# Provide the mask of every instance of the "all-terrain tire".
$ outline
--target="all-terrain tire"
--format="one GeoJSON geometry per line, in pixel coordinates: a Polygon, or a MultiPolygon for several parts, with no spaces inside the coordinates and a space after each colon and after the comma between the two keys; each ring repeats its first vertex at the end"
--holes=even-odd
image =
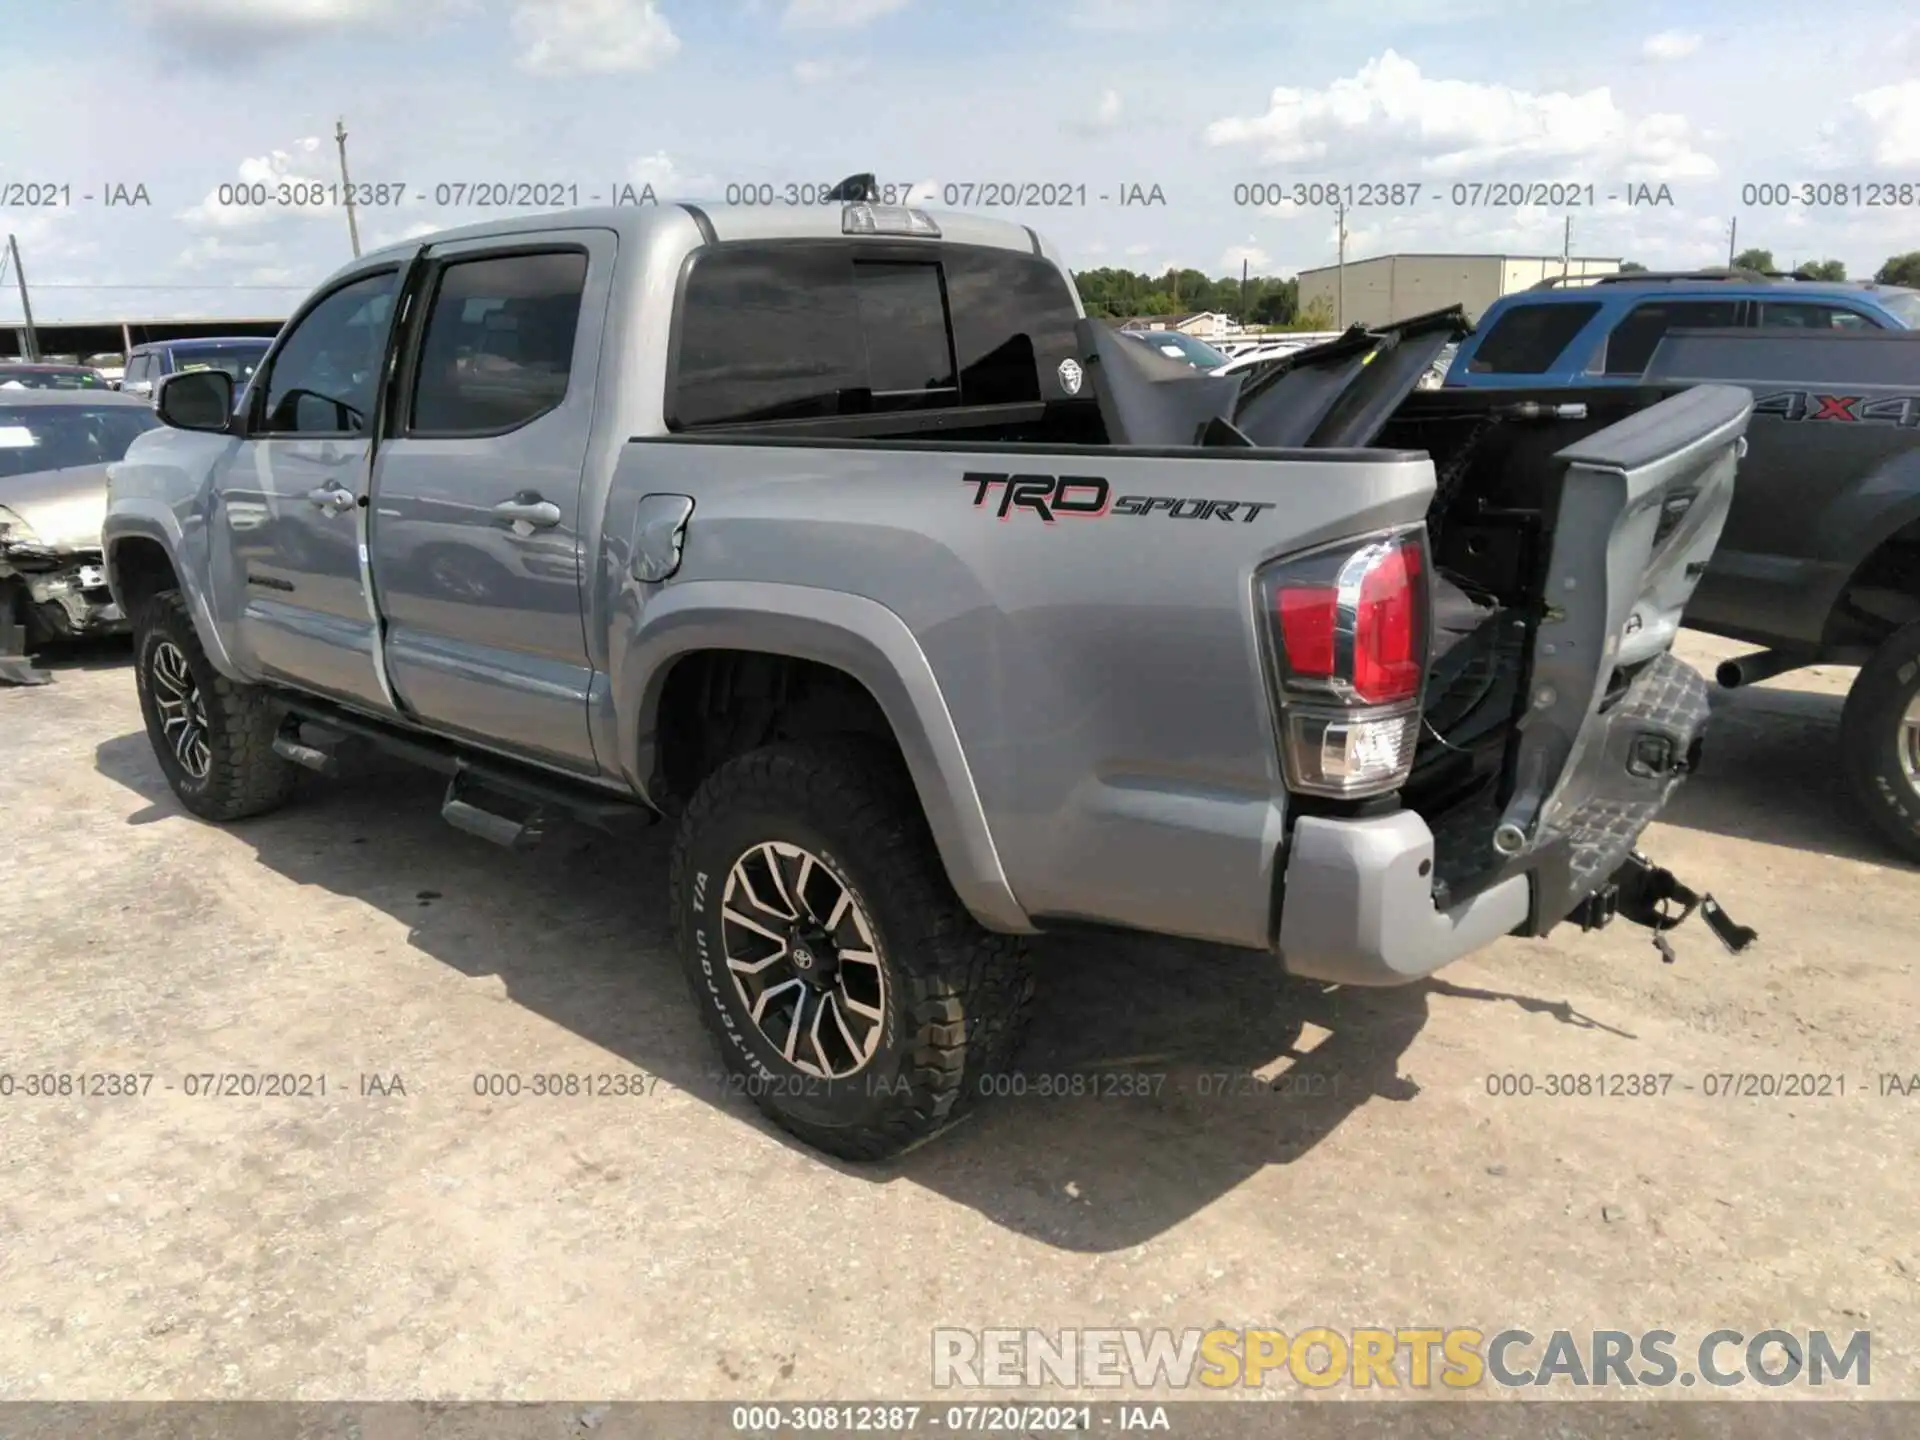
{"type": "Polygon", "coordinates": [[[150,742],[171,788],[188,811],[206,820],[225,822],[262,814],[281,806],[292,792],[300,771],[271,748],[280,722],[268,707],[265,692],[222,676],[206,657],[182,593],[172,590],[157,593],[139,607],[133,619],[136,685],[150,742]],[[182,661],[205,750],[204,773],[198,773],[198,749],[192,767],[176,752],[182,661]],[[169,733],[163,705],[176,716],[176,731],[169,733]]]}
{"type": "Polygon", "coordinates": [[[1020,940],[986,931],[968,914],[951,887],[903,764],[889,749],[856,738],[771,744],[720,766],[699,788],[681,819],[672,857],[670,887],[677,946],[696,1001],[721,1054],[720,1088],[752,1099],[776,1124],[823,1151],[850,1160],[890,1159],[935,1136],[967,1112],[1011,1061],[1022,1036],[1034,988],[1020,940]],[[874,1050],[861,1069],[838,1078],[811,1072],[787,1058],[756,1022],[727,965],[729,935],[742,936],[721,911],[745,907],[728,897],[733,870],[769,842],[798,848],[827,871],[826,896],[842,888],[871,931],[886,996],[874,1050]]]}
{"type": "Polygon", "coordinates": [[[1920,695],[1920,622],[1907,626],[1888,638],[1859,673],[1845,703],[1841,728],[1843,762],[1857,809],[1906,859],[1920,861],[1920,790],[1906,769],[1906,762],[1920,762],[1904,748],[1915,743],[1906,730],[1906,717],[1920,695]]]}

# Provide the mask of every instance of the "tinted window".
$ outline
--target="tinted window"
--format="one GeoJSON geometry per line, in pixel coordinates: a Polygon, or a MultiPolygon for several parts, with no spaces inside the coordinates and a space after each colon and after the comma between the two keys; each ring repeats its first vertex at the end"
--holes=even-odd
{"type": "Polygon", "coordinates": [[[410,432],[415,435],[501,432],[523,425],[559,406],[567,393],[587,269],[587,256],[579,252],[555,252],[479,259],[449,264],[439,275],[420,352],[410,432]]]}
{"type": "Polygon", "coordinates": [[[275,434],[362,433],[370,424],[397,281],[396,270],[363,277],[329,294],[294,325],[268,375],[262,429],[275,434]]]}
{"type": "Polygon", "coordinates": [[[145,353],[133,355],[128,359],[122,379],[123,387],[145,379],[148,373],[149,359],[145,353]]]}
{"type": "Polygon", "coordinates": [[[845,248],[783,247],[776,249],[722,249],[697,258],[687,282],[679,324],[678,370],[672,418],[676,427],[832,416],[865,408],[849,396],[866,388],[866,359],[850,265],[845,248]]]}
{"type": "Polygon", "coordinates": [[[252,343],[238,343],[176,345],[171,348],[170,360],[173,371],[220,369],[235,379],[236,389],[244,387],[267,352],[270,342],[262,340],[252,343]]]}
{"type": "Polygon", "coordinates": [[[0,366],[0,388],[18,389],[65,390],[106,390],[111,388],[103,377],[93,370],[0,366]]]}
{"type": "Polygon", "coordinates": [[[957,402],[958,394],[939,265],[928,263],[859,262],[853,265],[859,314],[867,353],[867,384],[875,409],[916,409],[957,402]]]}
{"type": "Polygon", "coordinates": [[[1727,328],[1738,324],[1739,302],[1734,300],[1714,301],[1657,301],[1639,305],[1618,324],[1608,339],[1605,370],[1608,375],[1638,374],[1644,371],[1661,338],[1672,328],[1727,328]]]}
{"type": "MultiPolygon", "coordinates": [[[[10,405],[0,404],[0,477],[78,466],[112,463],[122,459],[135,436],[160,424],[157,417],[141,405],[10,405]]],[[[0,505],[5,503],[5,488],[0,486],[0,505]]]]}
{"type": "Polygon", "coordinates": [[[1574,337],[1600,309],[1599,303],[1543,303],[1516,305],[1504,312],[1480,341],[1468,365],[1469,372],[1500,374],[1540,374],[1548,371],[1574,337]]]}
{"type": "Polygon", "coordinates": [[[1770,328],[1818,329],[1824,330],[1880,328],[1867,318],[1855,312],[1833,306],[1804,302],[1765,302],[1761,304],[1759,325],[1770,328]]]}
{"type": "Polygon", "coordinates": [[[1001,251],[955,247],[942,254],[957,359],[962,403],[969,405],[1027,403],[1064,396],[1057,367],[1077,352],[1073,298],[1058,269],[1043,259],[1001,251]]]}

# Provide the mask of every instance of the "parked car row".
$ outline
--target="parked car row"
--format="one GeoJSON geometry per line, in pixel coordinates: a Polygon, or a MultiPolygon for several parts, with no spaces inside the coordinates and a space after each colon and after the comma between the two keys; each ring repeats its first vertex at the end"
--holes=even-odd
{"type": "Polygon", "coordinates": [[[0,359],[0,389],[125,390],[137,395],[150,395],[155,381],[163,375],[216,367],[234,378],[236,391],[242,391],[273,342],[269,337],[240,336],[163,340],[137,346],[127,355],[98,354],[83,362],[76,357],[59,357],[29,361],[0,359]]]}

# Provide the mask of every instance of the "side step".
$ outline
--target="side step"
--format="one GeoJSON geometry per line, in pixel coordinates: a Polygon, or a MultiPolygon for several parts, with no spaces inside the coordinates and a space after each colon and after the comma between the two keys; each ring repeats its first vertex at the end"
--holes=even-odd
{"type": "Polygon", "coordinates": [[[525,813],[517,817],[476,803],[474,799],[475,789],[470,780],[470,772],[460,770],[450,778],[441,811],[443,819],[459,830],[512,850],[521,851],[531,849],[544,838],[547,818],[544,808],[537,804],[525,808],[525,813]]]}
{"type": "Polygon", "coordinates": [[[545,837],[556,817],[616,835],[658,823],[657,812],[621,794],[524,766],[477,755],[447,739],[418,732],[406,732],[341,711],[319,700],[286,696],[278,700],[285,720],[273,743],[275,754],[326,777],[338,775],[369,749],[384,752],[449,777],[440,813],[449,824],[468,834],[519,852],[534,847],[545,837]]]}

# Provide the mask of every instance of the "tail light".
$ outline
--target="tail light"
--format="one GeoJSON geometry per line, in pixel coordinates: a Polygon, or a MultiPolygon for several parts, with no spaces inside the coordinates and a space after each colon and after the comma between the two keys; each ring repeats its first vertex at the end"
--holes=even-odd
{"type": "Polygon", "coordinates": [[[1429,638],[1429,582],[1423,530],[1415,529],[1355,546],[1350,543],[1278,562],[1259,573],[1258,593],[1271,648],[1283,761],[1289,787],[1304,793],[1347,798],[1377,795],[1400,787],[1409,775],[1419,734],[1429,638]]]}

